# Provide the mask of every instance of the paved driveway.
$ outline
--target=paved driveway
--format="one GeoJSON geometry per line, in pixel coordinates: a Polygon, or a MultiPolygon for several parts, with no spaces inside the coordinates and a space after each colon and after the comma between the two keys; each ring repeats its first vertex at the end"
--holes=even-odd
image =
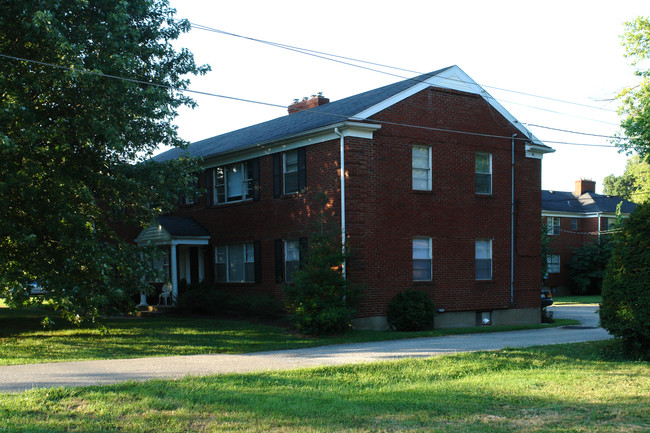
{"type": "Polygon", "coordinates": [[[0,393],[20,392],[27,389],[57,386],[79,386],[100,385],[132,380],[144,380],[158,378],[179,378],[190,375],[203,375],[289,369],[303,367],[368,362],[410,357],[425,357],[469,351],[497,350],[503,348],[600,340],[611,338],[606,331],[598,327],[598,317],[595,306],[551,306],[555,318],[574,318],[581,321],[581,326],[519,331],[390,341],[326,346],[314,348],[255,353],[239,355],[201,355],[54,363],[7,366],[0,367],[0,393]]]}

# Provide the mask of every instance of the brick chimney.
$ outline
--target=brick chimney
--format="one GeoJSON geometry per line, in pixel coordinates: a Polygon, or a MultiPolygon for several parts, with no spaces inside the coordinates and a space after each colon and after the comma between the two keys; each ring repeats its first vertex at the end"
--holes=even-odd
{"type": "Polygon", "coordinates": [[[292,104],[288,108],[288,113],[293,114],[297,112],[309,109],[329,103],[330,101],[329,99],[322,96],[322,92],[319,93],[308,98],[306,97],[301,100],[295,99],[292,104]]]}
{"type": "Polygon", "coordinates": [[[596,183],[592,180],[583,179],[575,181],[575,185],[574,194],[577,198],[583,194],[588,192],[595,193],[595,187],[596,183]]]}

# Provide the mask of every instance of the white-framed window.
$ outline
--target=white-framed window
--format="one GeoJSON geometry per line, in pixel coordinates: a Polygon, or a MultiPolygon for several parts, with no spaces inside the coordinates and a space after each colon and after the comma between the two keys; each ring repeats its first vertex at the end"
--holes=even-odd
{"type": "Polygon", "coordinates": [[[550,235],[559,235],[560,233],[560,217],[547,217],[547,234],[550,235]]]}
{"type": "Polygon", "coordinates": [[[141,254],[141,258],[155,271],[155,275],[151,282],[164,282],[170,280],[170,258],[168,249],[159,249],[161,250],[154,251],[150,254],[141,254]]]}
{"type": "Polygon", "coordinates": [[[219,204],[252,199],[254,190],[253,173],[253,166],[246,161],[215,168],[213,171],[213,204],[219,204]]]}
{"type": "Polygon", "coordinates": [[[425,146],[412,146],[412,189],[417,190],[432,190],[432,157],[431,159],[432,152],[431,147],[425,146]]]}
{"type": "Polygon", "coordinates": [[[291,194],[299,192],[299,167],[298,150],[297,149],[289,151],[283,153],[283,176],[284,194],[291,194]]]}
{"type": "Polygon", "coordinates": [[[577,231],[578,229],[578,219],[576,218],[572,218],[571,223],[571,228],[573,231],[577,231]]]}
{"type": "Polygon", "coordinates": [[[475,190],[476,194],[492,195],[492,153],[479,153],[481,152],[475,154],[475,190]]]}
{"type": "Polygon", "coordinates": [[[616,222],[616,218],[609,217],[607,218],[603,218],[603,222],[602,224],[601,231],[604,231],[609,230],[613,228],[616,222]]]}
{"type": "Polygon", "coordinates": [[[413,247],[413,281],[432,281],[432,238],[414,238],[412,243],[413,247]]]}
{"type": "Polygon", "coordinates": [[[547,273],[560,273],[560,255],[548,255],[547,258],[547,273]]]}
{"type": "Polygon", "coordinates": [[[492,239],[477,239],[475,242],[475,258],[476,280],[492,280],[492,239]]]}
{"type": "Polygon", "coordinates": [[[243,243],[237,244],[224,245],[215,247],[216,282],[255,282],[255,256],[253,243],[243,243]]]}
{"type": "Polygon", "coordinates": [[[293,281],[293,273],[300,268],[300,242],[297,240],[293,240],[291,241],[284,241],[284,257],[285,277],[285,281],[289,283],[293,281]]]}

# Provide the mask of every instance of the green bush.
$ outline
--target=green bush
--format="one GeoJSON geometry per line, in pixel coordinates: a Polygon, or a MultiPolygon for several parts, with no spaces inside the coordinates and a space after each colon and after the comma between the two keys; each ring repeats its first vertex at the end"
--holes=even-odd
{"type": "Polygon", "coordinates": [[[600,313],[601,325],[614,336],[622,339],[625,350],[633,357],[650,360],[650,202],[638,206],[625,223],[622,230],[615,237],[615,242],[611,259],[608,265],[603,285],[600,313]]]}
{"type": "Polygon", "coordinates": [[[223,291],[216,290],[212,284],[204,282],[203,283],[189,284],[182,282],[179,287],[179,293],[177,301],[177,306],[181,312],[188,314],[194,313],[207,314],[221,314],[231,308],[232,300],[230,295],[223,291]]]}
{"type": "Polygon", "coordinates": [[[432,300],[423,292],[415,290],[410,290],[399,293],[394,297],[389,305],[387,316],[388,324],[390,328],[398,331],[415,331],[428,329],[433,327],[435,309],[432,300]]]}
{"type": "Polygon", "coordinates": [[[217,289],[211,283],[199,283],[188,285],[182,284],[179,290],[178,308],[184,313],[191,314],[195,313],[222,316],[243,316],[251,318],[270,319],[278,319],[286,314],[282,302],[267,295],[235,295],[226,291],[217,289]]]}
{"type": "Polygon", "coordinates": [[[287,309],[291,315],[292,322],[297,331],[308,334],[317,335],[343,332],[351,327],[351,321],[358,298],[358,292],[342,274],[339,268],[347,256],[342,252],[340,231],[331,230],[313,234],[309,242],[307,250],[301,253],[306,255],[300,269],[293,272],[293,283],[284,285],[285,300],[287,309]]]}

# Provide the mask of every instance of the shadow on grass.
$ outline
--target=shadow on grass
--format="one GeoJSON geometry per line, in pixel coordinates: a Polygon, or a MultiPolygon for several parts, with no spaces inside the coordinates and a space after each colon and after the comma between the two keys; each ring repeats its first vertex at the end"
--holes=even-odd
{"type": "MultiPolygon", "coordinates": [[[[313,337],[293,334],[288,328],[243,321],[217,318],[168,316],[147,318],[109,319],[106,323],[109,331],[107,335],[102,335],[95,328],[77,327],[57,321],[55,329],[42,331],[40,320],[45,312],[41,310],[25,310],[9,311],[5,308],[0,308],[0,335],[3,339],[0,349],[0,365],[79,360],[125,358],[216,353],[232,354],[303,348],[335,344],[357,343],[485,332],[492,332],[534,328],[537,326],[503,327],[487,327],[435,330],[409,333],[405,332],[351,331],[335,336],[313,337]]],[[[576,321],[557,321],[566,324],[576,321]]]]}
{"type": "Polygon", "coordinates": [[[399,431],[403,430],[495,432],[525,429],[529,431],[642,431],[650,422],[643,390],[649,385],[647,364],[601,362],[593,360],[589,352],[599,352],[599,344],[588,343],[574,352],[569,345],[558,346],[549,351],[534,348],[459,355],[439,358],[320,368],[285,372],[191,378],[171,382],[154,381],[93,388],[40,390],[22,394],[22,404],[6,405],[7,426],[35,430],[67,429],[89,431],[119,430],[146,431],[228,430],[233,431],[399,431]],[[644,381],[637,388],[626,386],[637,371],[644,381]]]}

